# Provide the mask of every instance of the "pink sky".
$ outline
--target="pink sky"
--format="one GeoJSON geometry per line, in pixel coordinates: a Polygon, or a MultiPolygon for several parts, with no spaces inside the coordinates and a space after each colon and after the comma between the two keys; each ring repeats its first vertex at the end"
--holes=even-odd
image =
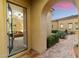
{"type": "Polygon", "coordinates": [[[78,14],[76,6],[72,3],[67,1],[64,1],[56,3],[53,7],[55,9],[52,14],[53,18],[56,19],[57,19],[70,16],[75,15],[77,15],[78,14]]]}
{"type": "Polygon", "coordinates": [[[53,8],[60,9],[71,9],[76,8],[73,6],[75,5],[70,2],[63,1],[63,2],[56,3],[53,8]]]}

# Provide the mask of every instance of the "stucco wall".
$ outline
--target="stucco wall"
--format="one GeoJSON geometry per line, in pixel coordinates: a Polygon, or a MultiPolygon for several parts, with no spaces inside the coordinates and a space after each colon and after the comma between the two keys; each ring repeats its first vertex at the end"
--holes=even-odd
{"type": "Polygon", "coordinates": [[[6,32],[6,6],[5,8],[6,3],[5,0],[0,0],[0,57],[7,57],[7,45],[6,32]]]}
{"type": "MultiPolygon", "coordinates": [[[[41,19],[42,14],[41,14],[42,13],[42,10],[46,2],[45,2],[45,0],[35,0],[35,1],[32,1],[32,5],[31,5],[31,35],[32,35],[32,47],[34,50],[38,51],[39,53],[44,52],[46,50],[46,37],[47,35],[45,31],[47,30],[43,29],[43,28],[46,28],[46,27],[43,27],[43,25],[45,25],[45,22],[44,23],[45,19],[41,19]]],[[[47,1],[47,0],[46,1],[47,1]]]]}

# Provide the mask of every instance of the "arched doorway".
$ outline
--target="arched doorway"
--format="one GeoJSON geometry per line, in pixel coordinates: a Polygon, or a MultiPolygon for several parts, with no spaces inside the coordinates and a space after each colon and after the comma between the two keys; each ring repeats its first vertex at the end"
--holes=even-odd
{"type": "MultiPolygon", "coordinates": [[[[48,12],[52,11],[51,10],[51,7],[56,3],[61,2],[58,0],[54,1],[52,0],[51,1],[47,1],[47,3],[45,4],[43,9],[42,10],[41,22],[43,25],[42,26],[42,30],[43,34],[42,32],[43,37],[44,38],[42,39],[47,39],[48,33],[47,32],[47,28],[48,30],[46,23],[47,25],[47,18],[48,12]]],[[[72,0],[67,0],[68,2],[72,2],[74,5],[74,1],[72,0]]],[[[47,45],[47,43],[45,43],[46,42],[48,41],[46,40],[45,41],[44,43],[47,45]]],[[[60,0],[62,1],[64,0],[60,0]]],[[[53,9],[52,10],[53,12],[53,9]]],[[[51,32],[51,31],[50,30],[50,32],[51,32]]]]}
{"type": "MultiPolygon", "coordinates": [[[[47,42],[46,44],[47,40],[47,24],[46,26],[47,23],[46,18],[47,20],[47,16],[48,10],[49,12],[52,6],[53,5],[58,2],[60,1],[58,0],[44,0],[40,1],[42,0],[36,0],[38,1],[35,0],[33,2],[32,0],[31,13],[31,30],[32,44],[32,49],[33,49],[39,52],[40,53],[44,52],[47,48],[47,42]],[[39,38],[38,39],[38,37],[39,37],[39,38]],[[37,44],[39,45],[36,45],[37,44]]],[[[67,0],[70,1],[72,2],[72,0],[67,0]]],[[[63,0],[61,0],[61,1],[62,1],[63,0]]]]}

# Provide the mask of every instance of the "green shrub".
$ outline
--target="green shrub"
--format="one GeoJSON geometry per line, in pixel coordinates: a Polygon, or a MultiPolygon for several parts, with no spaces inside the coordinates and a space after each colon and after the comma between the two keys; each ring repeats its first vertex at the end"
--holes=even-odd
{"type": "Polygon", "coordinates": [[[57,30],[52,30],[52,33],[57,33],[59,31],[57,30]]]}
{"type": "Polygon", "coordinates": [[[55,42],[58,43],[59,42],[59,38],[57,34],[56,33],[53,35],[51,35],[55,37],[55,42]]]}
{"type": "Polygon", "coordinates": [[[64,39],[66,38],[66,33],[62,31],[59,31],[55,34],[58,35],[59,38],[64,39]]]}
{"type": "Polygon", "coordinates": [[[66,32],[60,31],[59,31],[55,33],[50,35],[47,39],[47,48],[49,48],[59,42],[59,38],[64,39],[65,39],[66,34],[64,33],[66,32]]]}
{"type": "Polygon", "coordinates": [[[61,36],[61,32],[59,30],[56,34],[59,39],[61,36]]]}
{"type": "Polygon", "coordinates": [[[47,40],[47,48],[50,48],[52,46],[54,37],[52,35],[48,37],[47,40]]]}
{"type": "Polygon", "coordinates": [[[47,48],[49,48],[59,42],[59,39],[55,33],[54,35],[50,35],[47,39],[47,48]]]}

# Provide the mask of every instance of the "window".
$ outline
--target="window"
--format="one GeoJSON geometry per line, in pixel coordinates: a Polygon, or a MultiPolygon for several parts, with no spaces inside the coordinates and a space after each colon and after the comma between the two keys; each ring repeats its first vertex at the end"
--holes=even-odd
{"type": "Polygon", "coordinates": [[[78,23],[75,23],[75,29],[78,30],[79,28],[79,27],[78,23]]]}
{"type": "Polygon", "coordinates": [[[68,27],[70,30],[73,28],[73,24],[71,23],[70,24],[69,22],[68,27]]]}

